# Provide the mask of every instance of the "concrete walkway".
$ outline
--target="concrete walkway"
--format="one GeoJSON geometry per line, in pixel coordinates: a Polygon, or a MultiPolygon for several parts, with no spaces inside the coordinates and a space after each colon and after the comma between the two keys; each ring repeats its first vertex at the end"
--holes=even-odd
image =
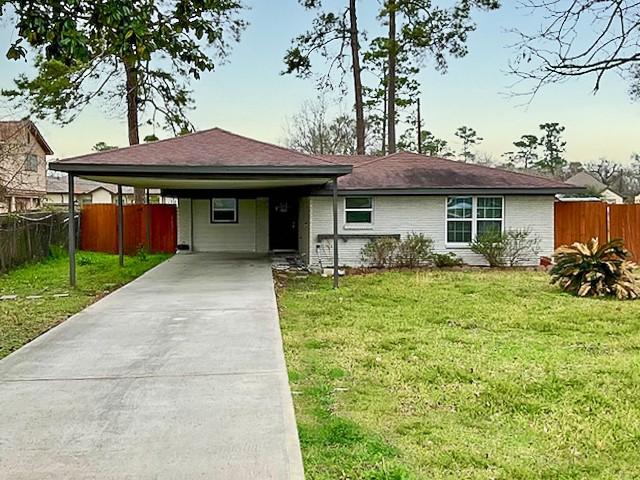
{"type": "Polygon", "coordinates": [[[0,362],[0,478],[23,479],[61,478],[152,479],[300,479],[304,477],[290,391],[285,366],[270,267],[266,259],[236,259],[204,254],[178,255],[91,306],[0,362]]]}

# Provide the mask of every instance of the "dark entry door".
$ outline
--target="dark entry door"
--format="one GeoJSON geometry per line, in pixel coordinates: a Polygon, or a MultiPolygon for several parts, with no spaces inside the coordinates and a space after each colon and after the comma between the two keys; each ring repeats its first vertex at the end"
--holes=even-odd
{"type": "Polygon", "coordinates": [[[298,250],[298,199],[285,197],[271,197],[269,203],[269,224],[270,250],[298,250]]]}

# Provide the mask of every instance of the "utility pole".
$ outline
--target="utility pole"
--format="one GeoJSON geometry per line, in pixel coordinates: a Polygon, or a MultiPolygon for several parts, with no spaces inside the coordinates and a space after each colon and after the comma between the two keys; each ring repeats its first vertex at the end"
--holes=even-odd
{"type": "Polygon", "coordinates": [[[417,101],[417,141],[418,153],[422,155],[422,142],[421,133],[422,129],[421,120],[421,107],[420,98],[418,98],[417,101]]]}

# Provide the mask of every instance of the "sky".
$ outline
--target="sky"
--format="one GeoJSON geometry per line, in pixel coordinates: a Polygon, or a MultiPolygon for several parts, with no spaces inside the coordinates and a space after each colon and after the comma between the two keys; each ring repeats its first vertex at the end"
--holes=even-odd
{"type": "MultiPolygon", "coordinates": [[[[473,127],[484,140],[478,148],[478,153],[499,160],[502,153],[513,150],[512,142],[524,134],[537,134],[541,123],[558,122],[566,127],[567,157],[569,161],[589,162],[604,157],[627,163],[632,152],[640,152],[640,102],[630,102],[626,81],[615,75],[608,75],[597,96],[592,93],[593,79],[585,78],[546,87],[525,107],[522,98],[514,98],[512,85],[516,79],[507,74],[509,60],[515,55],[510,46],[516,39],[509,31],[514,28],[534,30],[536,20],[514,6],[517,2],[508,0],[501,10],[476,14],[478,28],[469,38],[470,53],[464,58],[451,60],[446,75],[437,73],[427,64],[420,73],[422,113],[425,127],[457,149],[455,130],[462,125],[473,127]]],[[[304,102],[318,96],[314,80],[279,75],[283,68],[282,58],[293,37],[307,29],[312,17],[294,0],[246,0],[249,9],[243,14],[249,25],[227,62],[191,84],[196,107],[189,116],[197,129],[218,127],[267,142],[282,143],[286,135],[286,124],[304,102]]],[[[119,146],[127,145],[126,121],[96,105],[86,109],[71,124],[60,126],[44,120],[36,122],[59,159],[89,152],[94,144],[100,141],[119,146]]],[[[27,62],[6,60],[4,52],[0,57],[0,88],[10,88],[15,75],[32,72],[27,62]]],[[[378,3],[371,0],[360,0],[359,5],[361,26],[373,36],[376,32],[375,14],[378,3]]],[[[0,20],[0,49],[6,50],[15,33],[7,17],[0,20]]],[[[350,110],[353,97],[328,96],[327,100],[336,112],[350,110]]],[[[166,138],[170,133],[156,130],[157,137],[166,138]]],[[[345,1],[327,0],[329,4],[343,4],[345,1]]],[[[147,127],[141,136],[151,132],[147,127]]],[[[316,62],[319,72],[323,64],[316,62]]]]}

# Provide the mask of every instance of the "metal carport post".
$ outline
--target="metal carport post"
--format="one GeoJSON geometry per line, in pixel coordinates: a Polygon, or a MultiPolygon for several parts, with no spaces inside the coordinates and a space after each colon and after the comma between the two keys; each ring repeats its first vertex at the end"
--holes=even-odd
{"type": "Polygon", "coordinates": [[[339,287],[339,270],[338,265],[339,261],[338,242],[338,208],[337,185],[337,177],[334,177],[332,184],[333,210],[333,255],[334,259],[333,272],[333,288],[336,289],[339,287]]]}
{"type": "Polygon", "coordinates": [[[75,219],[74,176],[71,172],[68,175],[68,234],[69,276],[69,282],[71,287],[76,287],[76,260],[75,255],[76,247],[75,243],[76,237],[75,219]]]}

